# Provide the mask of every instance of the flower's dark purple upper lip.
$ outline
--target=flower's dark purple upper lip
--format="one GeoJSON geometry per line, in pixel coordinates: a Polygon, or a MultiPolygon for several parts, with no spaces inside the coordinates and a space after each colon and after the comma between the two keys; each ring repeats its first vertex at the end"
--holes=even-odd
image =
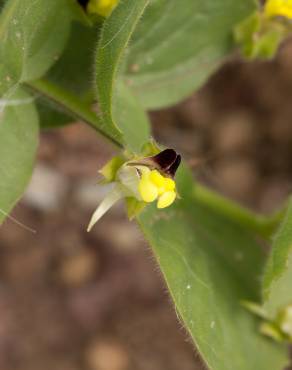
{"type": "Polygon", "coordinates": [[[90,0],[77,0],[77,1],[81,7],[85,10],[86,10],[86,8],[90,0]]]}
{"type": "Polygon", "coordinates": [[[173,149],[166,149],[154,156],[145,158],[138,161],[128,163],[128,165],[143,165],[157,170],[170,177],[174,177],[177,170],[180,164],[181,160],[181,156],[173,149]]]}

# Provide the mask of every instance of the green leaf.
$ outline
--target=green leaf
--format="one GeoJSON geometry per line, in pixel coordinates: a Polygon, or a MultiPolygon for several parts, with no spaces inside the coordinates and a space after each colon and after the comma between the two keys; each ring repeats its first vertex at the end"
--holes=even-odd
{"type": "Polygon", "coordinates": [[[32,2],[31,0],[8,0],[5,4],[0,16],[0,69],[5,69],[5,74],[0,72],[1,83],[8,79],[11,81],[11,85],[36,79],[43,75],[56,60],[60,55],[64,47],[69,33],[71,18],[67,1],[65,0],[36,0],[32,2]]]}
{"type": "Polygon", "coordinates": [[[30,178],[38,142],[38,116],[31,97],[22,91],[19,90],[9,97],[8,104],[0,114],[0,176],[1,180],[0,185],[0,223],[2,223],[6,214],[8,214],[21,196],[30,178]]]}
{"type": "Polygon", "coordinates": [[[14,84],[14,80],[10,77],[10,71],[6,65],[4,65],[3,60],[2,62],[0,58],[0,97],[10,89],[12,88],[14,84]]]}
{"type": "MultiPolygon", "coordinates": [[[[94,85],[92,79],[92,66],[94,59],[94,48],[96,44],[98,33],[97,27],[91,28],[73,21],[70,36],[63,53],[60,58],[47,73],[46,78],[49,81],[71,92],[80,97],[82,101],[90,103],[93,102],[94,93],[93,90],[94,85]]],[[[55,110],[53,105],[41,98],[37,101],[37,105],[40,116],[41,128],[55,128],[73,122],[72,118],[57,110],[55,110]]],[[[80,6],[80,11],[83,11],[80,6]]]]}
{"type": "Polygon", "coordinates": [[[264,308],[271,317],[275,317],[280,308],[286,305],[291,304],[292,300],[292,220],[292,200],[291,198],[283,221],[275,235],[271,251],[264,274],[263,283],[264,308]]]}
{"type": "Polygon", "coordinates": [[[83,25],[73,21],[71,31],[67,44],[61,56],[55,64],[51,68],[46,76],[46,79],[61,86],[82,97],[89,94],[93,96],[94,81],[93,80],[94,77],[92,67],[94,60],[94,48],[97,42],[99,31],[96,27],[86,27],[83,25]]]}
{"type": "Polygon", "coordinates": [[[210,370],[282,370],[288,361],[286,352],[284,347],[274,343],[259,333],[257,319],[240,304],[242,300],[258,300],[260,274],[264,261],[261,249],[252,235],[229,218],[222,216],[220,212],[202,205],[198,199],[194,197],[192,192],[193,182],[187,171],[179,170],[178,189],[182,199],[177,201],[173,206],[165,210],[158,210],[153,207],[147,207],[139,218],[139,222],[146,237],[152,247],[165,278],[178,312],[188,329],[194,341],[197,348],[210,370]]]}
{"type": "Polygon", "coordinates": [[[127,143],[127,149],[137,154],[141,153],[143,146],[149,141],[150,131],[148,118],[145,112],[136,98],[129,89],[120,81],[117,84],[114,94],[113,101],[113,117],[123,134],[123,139],[124,143],[127,143]]]}
{"type": "Polygon", "coordinates": [[[57,106],[48,100],[44,100],[46,99],[39,97],[36,101],[36,105],[39,117],[41,129],[52,129],[57,128],[76,122],[76,121],[65,112],[60,110],[57,106]]]}
{"type": "Polygon", "coordinates": [[[63,89],[59,86],[52,83],[44,79],[40,79],[26,84],[27,89],[33,92],[36,96],[40,95],[50,103],[54,105],[56,109],[67,114],[77,120],[80,120],[84,122],[93,127],[93,128],[121,148],[121,143],[115,139],[112,135],[111,130],[106,126],[92,109],[91,104],[84,102],[80,99],[74,94],[67,90],[63,89]]]}
{"type": "Polygon", "coordinates": [[[252,0],[223,0],[219,1],[209,0],[183,0],[179,1],[169,0],[157,0],[151,2],[139,24],[134,35],[133,41],[130,45],[127,61],[126,82],[131,87],[143,106],[150,109],[159,108],[177,103],[199,88],[233,50],[235,46],[232,38],[234,26],[244,19],[256,9],[256,2],[252,0]]]}
{"type": "Polygon", "coordinates": [[[107,126],[117,138],[122,138],[121,130],[126,129],[124,133],[126,137],[135,132],[135,140],[131,140],[131,149],[135,151],[140,150],[142,146],[148,138],[146,133],[147,129],[147,121],[142,110],[139,111],[139,106],[134,103],[134,99],[122,84],[118,82],[118,73],[124,52],[128,44],[130,38],[149,0],[126,0],[120,2],[111,15],[104,23],[97,49],[96,70],[97,95],[102,117],[107,126]],[[135,122],[135,115],[142,124],[141,129],[135,122]],[[125,122],[130,118],[131,122],[125,122]]]}
{"type": "Polygon", "coordinates": [[[4,5],[5,1],[6,0],[0,0],[0,11],[4,5]]]}

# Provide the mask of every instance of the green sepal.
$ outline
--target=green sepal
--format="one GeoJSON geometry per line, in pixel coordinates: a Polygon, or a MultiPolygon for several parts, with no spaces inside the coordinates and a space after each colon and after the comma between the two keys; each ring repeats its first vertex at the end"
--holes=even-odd
{"type": "Polygon", "coordinates": [[[127,213],[129,220],[132,220],[139,215],[146,205],[146,203],[142,201],[140,201],[133,197],[127,197],[126,200],[126,205],[127,213]]]}
{"type": "Polygon", "coordinates": [[[269,337],[277,342],[283,342],[287,340],[286,336],[281,332],[281,331],[274,323],[270,322],[263,322],[260,326],[260,333],[262,333],[264,335],[269,337]]]}
{"type": "Polygon", "coordinates": [[[241,305],[249,311],[259,317],[263,319],[269,319],[267,314],[263,307],[259,304],[254,302],[248,301],[241,301],[241,305]]]}
{"type": "Polygon", "coordinates": [[[260,325],[259,329],[260,333],[273,339],[278,342],[287,342],[292,343],[292,336],[288,330],[288,332],[283,330],[283,326],[288,324],[289,330],[292,325],[290,322],[290,316],[287,310],[290,308],[290,305],[281,309],[277,314],[276,318],[270,318],[264,307],[254,302],[248,301],[242,301],[241,303],[243,307],[244,307],[252,313],[264,320],[260,325]]]}
{"type": "Polygon", "coordinates": [[[244,56],[249,57],[252,55],[252,51],[254,46],[254,41],[253,39],[255,34],[260,30],[261,20],[260,14],[257,10],[248,17],[237,25],[234,30],[234,38],[235,42],[239,45],[244,56]]]}
{"type": "Polygon", "coordinates": [[[154,139],[151,139],[143,145],[141,149],[141,153],[142,154],[138,155],[131,150],[130,150],[127,148],[123,153],[125,157],[126,158],[130,161],[137,160],[144,158],[149,157],[156,155],[164,149],[158,145],[155,141],[154,139]]]}
{"type": "Polygon", "coordinates": [[[253,45],[252,52],[250,56],[251,58],[255,58],[270,59],[274,57],[283,39],[284,39],[285,33],[282,27],[278,27],[280,28],[275,28],[268,31],[256,40],[253,45]]]}
{"type": "Polygon", "coordinates": [[[275,321],[279,327],[281,331],[287,338],[287,340],[291,341],[292,343],[292,315],[291,313],[292,309],[292,305],[289,305],[280,309],[277,315],[276,321],[275,321]]]}
{"type": "Polygon", "coordinates": [[[104,178],[105,183],[112,182],[116,179],[116,175],[121,166],[126,162],[125,158],[121,156],[118,156],[114,157],[102,167],[99,171],[99,172],[104,178]]]}
{"type": "Polygon", "coordinates": [[[254,59],[258,58],[263,59],[270,59],[274,57],[277,51],[279,46],[286,36],[288,31],[287,24],[276,20],[270,20],[266,18],[258,11],[256,11],[243,21],[236,26],[234,30],[234,40],[240,47],[242,54],[249,59],[254,59]]]}
{"type": "Polygon", "coordinates": [[[162,150],[159,146],[155,141],[156,140],[152,139],[151,140],[143,145],[142,149],[142,153],[143,157],[147,157],[156,155],[157,154],[162,150]]]}

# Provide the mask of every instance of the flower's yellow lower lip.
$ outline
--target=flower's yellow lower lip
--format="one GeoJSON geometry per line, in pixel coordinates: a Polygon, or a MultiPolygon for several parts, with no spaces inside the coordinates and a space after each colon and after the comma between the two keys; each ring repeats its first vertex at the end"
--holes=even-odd
{"type": "Polygon", "coordinates": [[[265,5],[264,8],[264,13],[266,17],[270,18],[280,16],[292,19],[292,0],[268,0],[265,5]]]}
{"type": "Polygon", "coordinates": [[[96,14],[101,16],[104,17],[108,17],[116,6],[118,2],[118,0],[90,0],[87,5],[87,9],[88,13],[92,14],[96,14]]]}
{"type": "Polygon", "coordinates": [[[142,170],[141,178],[139,184],[139,190],[141,197],[144,202],[150,203],[157,200],[157,208],[165,208],[171,205],[174,201],[176,197],[175,182],[171,179],[163,176],[156,170],[151,170],[146,167],[142,170]]]}

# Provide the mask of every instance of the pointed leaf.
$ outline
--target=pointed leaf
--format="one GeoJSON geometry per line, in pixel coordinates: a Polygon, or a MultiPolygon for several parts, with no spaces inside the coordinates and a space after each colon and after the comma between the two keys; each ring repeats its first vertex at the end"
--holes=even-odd
{"type": "Polygon", "coordinates": [[[135,101],[130,92],[118,82],[120,65],[131,36],[149,0],[126,0],[120,2],[111,15],[104,23],[100,39],[97,50],[96,69],[96,73],[97,95],[102,116],[105,123],[117,138],[121,138],[134,132],[136,137],[127,142],[133,151],[139,151],[148,138],[148,123],[145,115],[143,111],[135,101]],[[133,125],[136,119],[140,122],[133,125]],[[131,123],[127,120],[131,118],[131,123]]]}
{"type": "Polygon", "coordinates": [[[17,83],[29,81],[38,78],[44,74],[60,55],[68,37],[71,19],[68,5],[66,0],[36,0],[32,2],[31,0],[8,0],[0,14],[0,69],[5,69],[5,75],[0,74],[2,86],[6,80],[11,81],[10,87],[17,83]]]}
{"type": "Polygon", "coordinates": [[[137,96],[144,107],[155,109],[176,103],[191,94],[194,90],[199,88],[218,67],[222,62],[235,48],[232,38],[233,28],[255,10],[257,5],[255,0],[222,0],[218,1],[210,0],[158,0],[151,2],[140,22],[134,35],[133,41],[130,45],[127,61],[126,80],[137,96]]]}
{"type": "Polygon", "coordinates": [[[37,147],[38,139],[38,118],[36,110],[30,96],[22,91],[19,90],[9,98],[8,104],[0,115],[0,176],[1,180],[0,187],[0,224],[21,196],[30,178],[37,147]]]}

